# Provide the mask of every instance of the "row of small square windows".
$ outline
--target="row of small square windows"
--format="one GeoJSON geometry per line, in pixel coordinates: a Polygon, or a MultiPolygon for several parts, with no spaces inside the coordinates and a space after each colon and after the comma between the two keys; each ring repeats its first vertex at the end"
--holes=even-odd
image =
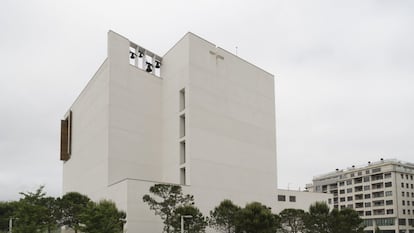
{"type": "MultiPolygon", "coordinates": [[[[284,195],[278,195],[278,201],[285,202],[286,200],[286,196],[284,195]]],[[[296,202],[296,196],[289,196],[289,202],[296,202]]]]}

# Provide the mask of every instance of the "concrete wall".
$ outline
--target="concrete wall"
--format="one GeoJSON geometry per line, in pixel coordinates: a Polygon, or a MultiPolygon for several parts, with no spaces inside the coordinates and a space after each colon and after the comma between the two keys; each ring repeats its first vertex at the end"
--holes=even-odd
{"type": "Polygon", "coordinates": [[[93,198],[95,197],[100,198],[106,195],[107,188],[108,166],[108,145],[109,97],[109,69],[108,60],[106,60],[99,69],[71,107],[72,115],[72,153],[70,159],[64,163],[63,170],[63,193],[74,191],[80,192],[88,195],[93,198]]]}
{"type": "Polygon", "coordinates": [[[278,189],[277,191],[277,195],[281,195],[286,197],[285,201],[277,201],[277,204],[275,210],[276,213],[280,213],[283,210],[289,208],[297,209],[301,209],[305,211],[308,211],[310,206],[311,205],[318,201],[319,202],[325,202],[332,210],[333,206],[333,205],[329,203],[329,199],[333,200],[333,194],[320,193],[308,192],[289,190],[278,189]],[[291,201],[289,197],[294,197],[296,201],[291,201]]]}
{"type": "Polygon", "coordinates": [[[108,55],[110,70],[109,105],[109,159],[108,163],[109,175],[109,184],[128,178],[148,180],[161,180],[161,165],[160,167],[162,145],[161,126],[161,100],[162,80],[159,78],[129,64],[128,58],[129,48],[129,41],[125,38],[113,32],[108,32],[108,55]]]}

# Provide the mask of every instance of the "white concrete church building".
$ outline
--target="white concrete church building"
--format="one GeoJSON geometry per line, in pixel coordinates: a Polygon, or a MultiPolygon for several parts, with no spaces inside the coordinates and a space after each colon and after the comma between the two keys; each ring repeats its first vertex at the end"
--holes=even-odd
{"type": "MultiPolygon", "coordinates": [[[[86,87],[70,108],[61,123],[61,159],[63,163],[63,192],[76,191],[87,195],[95,200],[106,198],[115,201],[118,207],[127,213],[126,232],[162,232],[162,222],[142,200],[142,196],[148,193],[149,187],[158,183],[181,184],[185,193],[194,194],[196,205],[206,215],[224,199],[229,199],[241,206],[253,201],[258,201],[270,207],[276,212],[281,211],[278,202],[275,124],[275,99],[273,75],[227,51],[189,32],[162,57],[114,32],[108,31],[108,56],[86,87]]],[[[317,196],[292,201],[308,208],[309,204],[317,200],[327,200],[332,194],[308,194],[317,196]]]]}

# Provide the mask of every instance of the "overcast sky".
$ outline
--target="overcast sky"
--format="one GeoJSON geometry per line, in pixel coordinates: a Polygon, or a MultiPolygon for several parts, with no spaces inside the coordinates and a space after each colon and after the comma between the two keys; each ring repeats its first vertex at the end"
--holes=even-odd
{"type": "Polygon", "coordinates": [[[60,119],[106,57],[107,30],[114,30],[140,45],[162,55],[186,33],[190,31],[235,54],[238,46],[238,55],[275,75],[278,167],[279,188],[299,189],[311,182],[313,176],[385,158],[414,162],[414,1],[384,0],[313,0],[293,1],[228,0],[102,1],[58,0],[1,0],[0,8],[0,200],[17,199],[19,191],[30,191],[44,184],[49,195],[61,195],[62,164],[59,160],[60,119]]]}

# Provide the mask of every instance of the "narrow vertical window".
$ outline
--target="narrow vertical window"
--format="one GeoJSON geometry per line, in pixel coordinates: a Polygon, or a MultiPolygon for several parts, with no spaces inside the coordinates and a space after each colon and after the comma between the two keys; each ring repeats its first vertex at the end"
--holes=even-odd
{"type": "Polygon", "coordinates": [[[181,168],[180,171],[180,184],[182,185],[186,185],[186,168],[181,168]]]}
{"type": "Polygon", "coordinates": [[[186,145],[185,141],[181,141],[180,144],[180,164],[184,164],[186,161],[186,145]]]}
{"type": "Polygon", "coordinates": [[[180,116],[180,138],[184,137],[186,135],[185,131],[185,127],[186,119],[184,114],[180,116]]]}
{"type": "Polygon", "coordinates": [[[185,90],[184,88],[180,90],[179,95],[179,111],[183,111],[185,108],[186,103],[185,100],[185,90]]]}

